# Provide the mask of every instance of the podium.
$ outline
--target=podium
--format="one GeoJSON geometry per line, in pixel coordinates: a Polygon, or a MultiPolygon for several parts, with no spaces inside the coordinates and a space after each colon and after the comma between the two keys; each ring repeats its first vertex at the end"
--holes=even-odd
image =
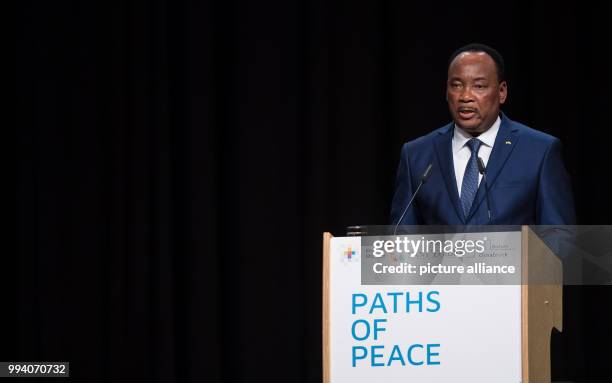
{"type": "MultiPolygon", "coordinates": [[[[488,248],[491,254],[505,247],[493,238],[511,238],[519,255],[518,282],[505,284],[477,283],[437,285],[434,278],[431,284],[409,284],[393,285],[381,283],[363,284],[362,268],[366,267],[366,257],[371,256],[362,244],[368,237],[334,237],[329,233],[323,233],[322,319],[323,339],[323,383],[366,382],[496,382],[542,383],[551,381],[550,364],[550,345],[552,328],[562,331],[562,284],[563,272],[561,262],[540,238],[526,225],[515,232],[499,237],[499,233],[478,232],[469,235],[488,239],[483,252],[473,258],[486,260],[488,248]]],[[[455,240],[466,237],[465,233],[444,235],[455,240]]],[[[426,236],[411,233],[410,238],[426,241],[426,236]]],[[[402,235],[385,237],[390,240],[402,235]]]]}

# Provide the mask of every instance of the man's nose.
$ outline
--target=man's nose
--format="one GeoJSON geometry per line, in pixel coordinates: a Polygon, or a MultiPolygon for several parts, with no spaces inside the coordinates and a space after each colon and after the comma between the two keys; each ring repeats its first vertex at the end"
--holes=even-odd
{"type": "Polygon", "coordinates": [[[462,102],[471,102],[475,99],[473,99],[473,95],[470,88],[465,86],[459,96],[459,101],[462,102]]]}

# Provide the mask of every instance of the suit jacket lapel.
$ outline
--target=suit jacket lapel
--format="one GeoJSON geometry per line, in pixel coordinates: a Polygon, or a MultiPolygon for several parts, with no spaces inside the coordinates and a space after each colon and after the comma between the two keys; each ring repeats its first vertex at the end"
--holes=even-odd
{"type": "MultiPolygon", "coordinates": [[[[498,177],[503,167],[512,151],[518,142],[519,136],[517,133],[518,129],[514,127],[511,121],[501,112],[501,121],[500,128],[496,137],[492,151],[486,167],[486,171],[487,183],[490,190],[498,177]]],[[[479,187],[466,222],[470,220],[485,198],[485,185],[483,181],[479,187]]]]}
{"type": "Polygon", "coordinates": [[[452,150],[452,141],[454,124],[451,123],[446,129],[442,129],[437,133],[439,134],[435,141],[436,145],[435,146],[442,176],[446,184],[449,196],[459,218],[465,224],[466,221],[460,204],[455,175],[454,168],[452,150]]]}

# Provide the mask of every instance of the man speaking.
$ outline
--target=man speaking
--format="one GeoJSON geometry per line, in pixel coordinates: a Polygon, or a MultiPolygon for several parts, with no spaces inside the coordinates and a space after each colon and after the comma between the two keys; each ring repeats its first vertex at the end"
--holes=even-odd
{"type": "Polygon", "coordinates": [[[507,95],[503,58],[495,49],[482,44],[471,44],[454,51],[449,60],[446,96],[453,122],[426,135],[404,144],[402,149],[391,210],[391,220],[393,225],[476,225],[483,224],[520,225],[524,224],[565,225],[575,224],[574,204],[569,179],[562,160],[560,141],[554,137],[511,120],[500,111],[500,105],[505,102],[507,95]]]}

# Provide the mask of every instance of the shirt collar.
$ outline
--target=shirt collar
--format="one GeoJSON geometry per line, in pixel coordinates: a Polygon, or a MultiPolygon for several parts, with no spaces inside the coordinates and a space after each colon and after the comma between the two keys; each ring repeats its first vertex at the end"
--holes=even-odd
{"type": "MultiPolygon", "coordinates": [[[[486,131],[476,137],[485,145],[492,148],[494,144],[496,137],[500,127],[501,121],[499,115],[496,120],[490,128],[486,131]]],[[[455,124],[454,132],[453,137],[453,147],[455,152],[459,150],[473,137],[455,124]]]]}

